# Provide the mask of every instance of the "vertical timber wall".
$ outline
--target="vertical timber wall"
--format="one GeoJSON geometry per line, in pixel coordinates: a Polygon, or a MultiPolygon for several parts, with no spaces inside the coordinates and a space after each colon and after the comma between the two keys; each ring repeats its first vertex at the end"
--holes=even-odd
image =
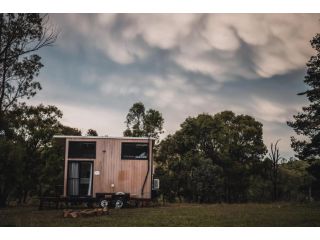
{"type": "Polygon", "coordinates": [[[131,198],[146,199],[151,199],[152,164],[153,163],[152,148],[152,139],[148,139],[112,138],[89,138],[80,136],[78,137],[66,137],[64,183],[64,196],[68,196],[67,195],[68,161],[93,161],[93,197],[95,197],[97,193],[112,193],[121,192],[130,193],[131,198]],[[121,147],[123,142],[144,143],[149,143],[149,155],[148,160],[139,160],[133,159],[121,160],[121,147]],[[88,159],[70,158],[68,157],[69,143],[71,141],[75,141],[96,142],[96,159],[88,159]],[[143,193],[142,194],[142,189],[145,181],[143,193]]]}

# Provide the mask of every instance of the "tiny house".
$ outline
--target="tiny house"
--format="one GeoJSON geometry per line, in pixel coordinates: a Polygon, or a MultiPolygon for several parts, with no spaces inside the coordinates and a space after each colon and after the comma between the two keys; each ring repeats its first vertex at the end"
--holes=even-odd
{"type": "Polygon", "coordinates": [[[65,140],[64,186],[63,195],[66,198],[71,197],[99,199],[101,205],[108,204],[107,197],[122,196],[132,199],[141,200],[148,200],[152,198],[153,180],[153,152],[154,138],[130,137],[110,137],[88,136],[65,136],[55,135],[54,139],[61,139],[65,140]]]}

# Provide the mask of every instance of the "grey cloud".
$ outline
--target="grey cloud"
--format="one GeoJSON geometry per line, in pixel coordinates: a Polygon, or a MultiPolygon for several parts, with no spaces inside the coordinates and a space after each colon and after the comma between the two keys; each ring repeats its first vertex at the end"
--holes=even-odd
{"type": "Polygon", "coordinates": [[[264,124],[264,136],[267,144],[274,139],[283,138],[282,146],[286,154],[292,153],[289,144],[289,136],[294,133],[284,123],[305,103],[305,99],[295,95],[306,87],[302,83],[305,63],[312,54],[308,41],[319,30],[318,19],[320,14],[98,14],[52,14],[51,19],[62,32],[56,47],[42,50],[45,67],[39,76],[44,88],[33,101],[55,103],[67,111],[65,122],[82,128],[95,128],[88,119],[79,119],[80,114],[96,115],[95,122],[100,133],[122,134],[124,117],[129,107],[136,101],[143,101],[147,107],[152,107],[161,111],[165,118],[166,134],[174,132],[186,117],[196,115],[202,112],[215,113],[228,109],[240,114],[251,114],[264,124]],[[112,121],[105,120],[109,117],[112,121]]]}
{"type": "MultiPolygon", "coordinates": [[[[148,58],[153,49],[160,49],[169,50],[171,59],[186,70],[206,74],[220,81],[233,80],[237,76],[249,79],[260,77],[265,78],[280,74],[284,74],[295,69],[305,62],[311,53],[311,49],[305,46],[306,42],[314,35],[318,28],[318,15],[288,14],[162,14],[91,14],[79,15],[53,15],[53,20],[65,27],[66,35],[71,31],[84,40],[88,47],[92,47],[104,53],[108,57],[117,63],[124,64],[131,64],[148,58]],[[249,59],[254,63],[248,67],[241,64],[243,54],[239,54],[244,43],[251,54],[249,59]],[[229,68],[233,69],[231,74],[229,68]]],[[[71,38],[64,45],[70,48],[75,39],[71,38]]]]}

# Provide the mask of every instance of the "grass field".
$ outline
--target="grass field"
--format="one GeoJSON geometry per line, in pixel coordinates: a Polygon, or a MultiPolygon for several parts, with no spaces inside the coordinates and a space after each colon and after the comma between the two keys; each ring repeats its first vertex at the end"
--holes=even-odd
{"type": "Polygon", "coordinates": [[[110,215],[96,217],[92,217],[72,219],[62,217],[63,210],[47,210],[39,211],[34,207],[24,207],[0,209],[0,226],[320,226],[320,204],[299,204],[279,203],[277,204],[175,204],[171,204],[164,206],[158,207],[122,209],[118,210],[112,209],[110,215]]]}

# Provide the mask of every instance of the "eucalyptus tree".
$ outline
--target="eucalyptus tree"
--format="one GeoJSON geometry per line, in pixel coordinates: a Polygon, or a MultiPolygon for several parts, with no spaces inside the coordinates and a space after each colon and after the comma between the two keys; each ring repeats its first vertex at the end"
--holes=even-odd
{"type": "Polygon", "coordinates": [[[37,51],[45,47],[51,46],[56,40],[58,35],[54,27],[50,26],[48,20],[48,15],[42,14],[7,14],[1,13],[0,16],[0,130],[2,134],[5,134],[6,126],[5,115],[18,101],[20,99],[33,97],[41,88],[41,84],[34,78],[39,75],[40,70],[43,66],[41,58],[37,53],[37,51]]]}
{"type": "Polygon", "coordinates": [[[137,102],[130,108],[125,121],[127,128],[124,132],[124,136],[139,137],[153,137],[158,140],[160,136],[163,132],[163,128],[164,120],[161,113],[157,110],[151,109],[146,110],[144,104],[141,102],[137,102]]]}

